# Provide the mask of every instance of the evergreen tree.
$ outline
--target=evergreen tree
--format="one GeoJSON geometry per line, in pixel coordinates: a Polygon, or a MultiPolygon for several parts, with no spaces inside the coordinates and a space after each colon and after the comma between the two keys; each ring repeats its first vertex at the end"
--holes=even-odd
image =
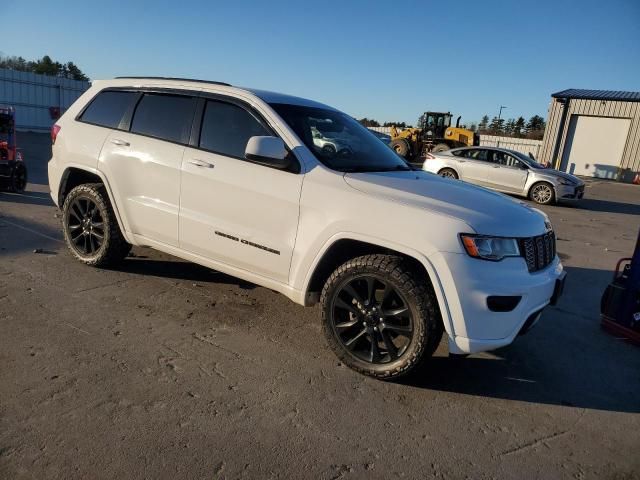
{"type": "Polygon", "coordinates": [[[522,116],[518,117],[518,118],[515,123],[514,130],[514,136],[520,136],[524,135],[525,131],[525,120],[522,116]]]}
{"type": "Polygon", "coordinates": [[[484,115],[478,126],[479,131],[483,131],[487,130],[489,122],[489,118],[488,115],[484,115]]]}
{"type": "Polygon", "coordinates": [[[500,135],[503,133],[504,129],[504,119],[495,117],[494,116],[488,128],[490,134],[493,135],[500,135]]]}
{"type": "Polygon", "coordinates": [[[76,80],[83,80],[88,81],[89,79],[73,62],[61,63],[54,60],[50,56],[46,55],[35,61],[26,61],[23,57],[9,56],[8,57],[0,56],[0,68],[9,69],[19,71],[30,72],[38,74],[68,78],[76,80]]]}
{"type": "Polygon", "coordinates": [[[526,126],[526,134],[527,138],[536,139],[542,139],[544,135],[545,123],[544,119],[537,115],[531,117],[526,126]]]}
{"type": "Polygon", "coordinates": [[[508,136],[513,136],[515,129],[516,120],[512,118],[509,118],[505,124],[504,129],[504,133],[508,136]]]}

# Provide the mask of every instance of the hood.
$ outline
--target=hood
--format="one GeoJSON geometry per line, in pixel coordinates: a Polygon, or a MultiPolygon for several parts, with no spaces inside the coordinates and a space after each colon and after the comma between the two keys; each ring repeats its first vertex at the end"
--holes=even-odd
{"type": "Polygon", "coordinates": [[[423,171],[401,171],[395,172],[349,173],[344,176],[346,183],[356,190],[378,197],[384,197],[393,202],[423,209],[458,219],[466,223],[478,234],[512,237],[527,237],[543,234],[546,230],[545,221],[548,221],[546,215],[540,211],[504,195],[457,180],[446,179],[423,171]]]}
{"type": "Polygon", "coordinates": [[[578,184],[583,184],[584,182],[579,178],[571,174],[553,169],[547,168],[542,169],[536,168],[538,169],[534,169],[537,174],[554,176],[557,177],[570,180],[575,182],[578,184]]]}

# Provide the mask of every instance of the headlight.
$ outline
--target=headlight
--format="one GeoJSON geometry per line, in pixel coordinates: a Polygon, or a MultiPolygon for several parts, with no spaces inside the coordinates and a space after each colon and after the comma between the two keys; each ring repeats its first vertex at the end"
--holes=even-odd
{"type": "Polygon", "coordinates": [[[561,185],[570,186],[575,186],[578,184],[572,180],[561,178],[560,177],[559,181],[561,185]]]}
{"type": "Polygon", "coordinates": [[[494,237],[466,234],[461,234],[461,239],[466,251],[471,257],[495,261],[499,261],[507,257],[516,257],[520,256],[520,252],[517,240],[513,238],[494,237]]]}

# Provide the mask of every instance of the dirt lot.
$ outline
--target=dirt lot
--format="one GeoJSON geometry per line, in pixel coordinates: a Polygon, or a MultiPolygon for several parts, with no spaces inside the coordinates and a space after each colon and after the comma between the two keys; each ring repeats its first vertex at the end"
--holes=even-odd
{"type": "Polygon", "coordinates": [[[506,349],[463,359],[449,359],[444,344],[422,374],[393,384],[367,379],[338,364],[321,335],[317,308],[301,308],[276,293],[147,249],[139,249],[117,270],[95,270],[72,260],[63,243],[56,211],[48,197],[46,181],[47,137],[30,135],[21,137],[32,180],[26,195],[0,194],[0,478],[229,478],[514,478],[640,479],[640,350],[602,332],[599,326],[599,299],[617,259],[631,253],[640,221],[640,187],[595,181],[588,184],[585,200],[577,206],[546,207],[559,237],[558,248],[569,274],[566,292],[557,307],[548,309],[535,329],[506,349]]]}

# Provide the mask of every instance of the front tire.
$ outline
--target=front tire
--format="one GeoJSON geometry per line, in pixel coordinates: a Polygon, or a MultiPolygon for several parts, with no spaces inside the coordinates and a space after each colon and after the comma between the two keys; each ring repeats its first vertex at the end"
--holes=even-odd
{"type": "Polygon", "coordinates": [[[529,194],[529,198],[536,203],[543,205],[549,205],[555,203],[555,192],[553,187],[550,183],[544,182],[538,182],[531,187],[529,194]]]}
{"type": "Polygon", "coordinates": [[[71,253],[82,262],[88,265],[103,267],[115,264],[125,258],[132,247],[122,235],[104,185],[99,184],[86,184],[75,187],[67,196],[62,207],[62,218],[64,238],[71,253]]]}
{"type": "Polygon", "coordinates": [[[423,359],[432,356],[442,337],[442,324],[435,296],[428,281],[421,276],[406,259],[397,256],[376,254],[358,257],[348,261],[336,269],[326,282],[321,296],[323,331],[329,345],[341,361],[351,368],[363,374],[381,379],[393,379],[408,373],[420,364],[423,359]]]}
{"type": "Polygon", "coordinates": [[[459,179],[459,177],[456,171],[450,168],[443,168],[445,169],[441,169],[438,173],[441,177],[455,179],[459,179]]]}
{"type": "Polygon", "coordinates": [[[397,154],[406,159],[410,157],[410,147],[407,141],[403,139],[398,139],[391,141],[390,146],[397,154]]]}

